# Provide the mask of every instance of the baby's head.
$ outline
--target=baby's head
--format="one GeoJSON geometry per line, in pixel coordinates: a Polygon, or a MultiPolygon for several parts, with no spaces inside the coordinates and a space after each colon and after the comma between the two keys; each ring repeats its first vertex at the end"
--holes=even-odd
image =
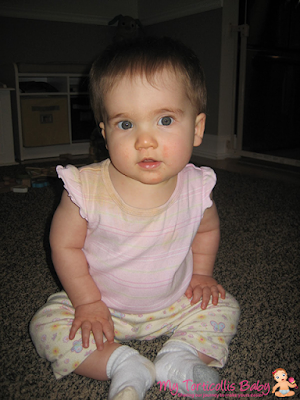
{"type": "Polygon", "coordinates": [[[278,382],[282,381],[286,381],[287,379],[287,372],[282,368],[278,368],[273,372],[272,372],[274,379],[278,382]]]}
{"type": "Polygon", "coordinates": [[[107,115],[105,107],[105,96],[120,80],[126,76],[133,77],[138,76],[145,78],[150,84],[155,86],[156,76],[166,70],[170,73],[174,73],[177,81],[180,79],[185,88],[187,96],[195,109],[196,114],[205,113],[207,97],[204,74],[197,57],[194,52],[179,42],[169,38],[158,38],[150,37],[127,42],[115,43],[108,47],[94,63],[91,69],[90,76],[90,87],[91,103],[97,122],[106,121],[107,115]]]}

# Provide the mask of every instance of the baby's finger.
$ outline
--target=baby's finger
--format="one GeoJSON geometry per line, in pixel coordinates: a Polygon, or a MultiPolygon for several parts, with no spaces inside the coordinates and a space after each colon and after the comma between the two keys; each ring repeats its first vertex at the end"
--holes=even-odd
{"type": "Polygon", "coordinates": [[[92,324],[88,321],[84,321],[81,326],[82,336],[82,344],[84,348],[88,348],[89,346],[90,333],[92,329],[92,324]]]}
{"type": "Polygon", "coordinates": [[[211,289],[208,287],[204,287],[203,292],[202,298],[201,307],[202,310],[206,309],[207,306],[209,302],[211,294],[211,289]]]}
{"type": "Polygon", "coordinates": [[[103,332],[108,342],[112,343],[113,341],[114,343],[114,325],[112,320],[108,321],[106,322],[108,323],[103,324],[103,332]]]}
{"type": "Polygon", "coordinates": [[[219,298],[219,293],[220,293],[217,287],[218,286],[212,286],[211,288],[212,300],[212,304],[216,306],[218,304],[219,298]]]}
{"type": "Polygon", "coordinates": [[[102,324],[98,321],[97,321],[92,324],[92,330],[96,345],[98,350],[103,350],[103,328],[102,324]]]}
{"type": "Polygon", "coordinates": [[[221,293],[221,298],[224,299],[225,299],[226,295],[226,290],[221,286],[223,285],[218,284],[217,287],[218,288],[220,295],[221,293]]]}
{"type": "Polygon", "coordinates": [[[191,305],[193,305],[199,302],[201,298],[203,295],[203,291],[201,287],[200,286],[196,286],[193,291],[192,294],[193,297],[191,301],[191,305]]]}
{"type": "Polygon", "coordinates": [[[73,321],[70,331],[69,335],[69,339],[72,340],[73,340],[77,332],[81,325],[81,321],[79,321],[79,320],[75,318],[73,321]]]}
{"type": "Polygon", "coordinates": [[[187,286],[189,287],[187,288],[185,294],[188,299],[190,299],[193,295],[193,290],[191,286],[187,286]]]}

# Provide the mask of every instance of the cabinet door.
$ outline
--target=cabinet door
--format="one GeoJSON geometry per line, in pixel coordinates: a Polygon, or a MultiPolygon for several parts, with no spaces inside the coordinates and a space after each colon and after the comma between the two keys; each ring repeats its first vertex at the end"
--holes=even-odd
{"type": "Polygon", "coordinates": [[[89,141],[91,137],[92,131],[96,128],[96,124],[93,113],[91,109],[90,102],[88,95],[79,95],[70,97],[71,119],[72,142],[83,141],[89,141]]]}
{"type": "Polygon", "coordinates": [[[51,97],[23,97],[20,99],[23,143],[23,147],[33,147],[54,145],[63,144],[70,144],[68,111],[68,101],[66,96],[53,96],[51,97]]]}

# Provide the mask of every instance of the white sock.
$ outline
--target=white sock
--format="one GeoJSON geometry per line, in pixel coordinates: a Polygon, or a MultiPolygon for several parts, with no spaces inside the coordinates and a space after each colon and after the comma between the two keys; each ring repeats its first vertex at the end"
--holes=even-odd
{"type": "Polygon", "coordinates": [[[185,343],[177,341],[179,342],[170,342],[166,344],[158,354],[154,362],[156,373],[156,381],[161,382],[162,390],[165,390],[165,386],[171,389],[173,395],[180,393],[183,394],[213,394],[217,392],[214,389],[215,385],[220,382],[219,374],[213,369],[207,366],[204,362],[199,359],[197,351],[191,346],[185,343]],[[163,382],[168,382],[167,385],[163,382]]]}
{"type": "Polygon", "coordinates": [[[108,400],[142,400],[147,390],[151,387],[155,380],[155,368],[152,362],[138,353],[139,352],[125,345],[124,345],[117,348],[111,355],[108,361],[106,369],[107,375],[111,379],[111,383],[108,396],[108,400]]]}

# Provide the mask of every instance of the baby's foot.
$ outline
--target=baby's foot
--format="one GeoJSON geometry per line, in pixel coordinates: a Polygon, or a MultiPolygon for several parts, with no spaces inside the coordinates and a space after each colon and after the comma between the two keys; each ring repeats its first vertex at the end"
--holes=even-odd
{"type": "Polygon", "coordinates": [[[139,400],[139,396],[137,392],[134,387],[130,387],[130,386],[125,388],[115,395],[112,400],[139,400]]]}
{"type": "Polygon", "coordinates": [[[128,346],[123,345],[119,347],[113,352],[108,361],[106,370],[107,376],[111,379],[111,383],[109,391],[108,400],[142,400],[147,390],[151,387],[155,380],[155,368],[152,362],[138,353],[139,352],[128,346]]]}
{"type": "Polygon", "coordinates": [[[215,388],[216,384],[220,382],[219,374],[213,369],[207,366],[204,362],[199,359],[197,350],[185,343],[172,341],[166,344],[158,354],[154,362],[156,370],[156,378],[157,382],[170,382],[171,384],[173,395],[174,393],[174,387],[177,393],[186,394],[201,394],[212,395],[216,392],[215,388]]]}
{"type": "Polygon", "coordinates": [[[194,384],[200,383],[201,381],[202,385],[199,385],[197,391],[194,393],[201,394],[207,394],[205,395],[211,394],[215,394],[216,392],[215,388],[216,384],[220,382],[220,378],[218,372],[210,367],[203,363],[199,360],[201,363],[197,364],[193,369],[193,380],[194,384]],[[205,383],[204,387],[203,388],[203,383],[205,383]]]}

